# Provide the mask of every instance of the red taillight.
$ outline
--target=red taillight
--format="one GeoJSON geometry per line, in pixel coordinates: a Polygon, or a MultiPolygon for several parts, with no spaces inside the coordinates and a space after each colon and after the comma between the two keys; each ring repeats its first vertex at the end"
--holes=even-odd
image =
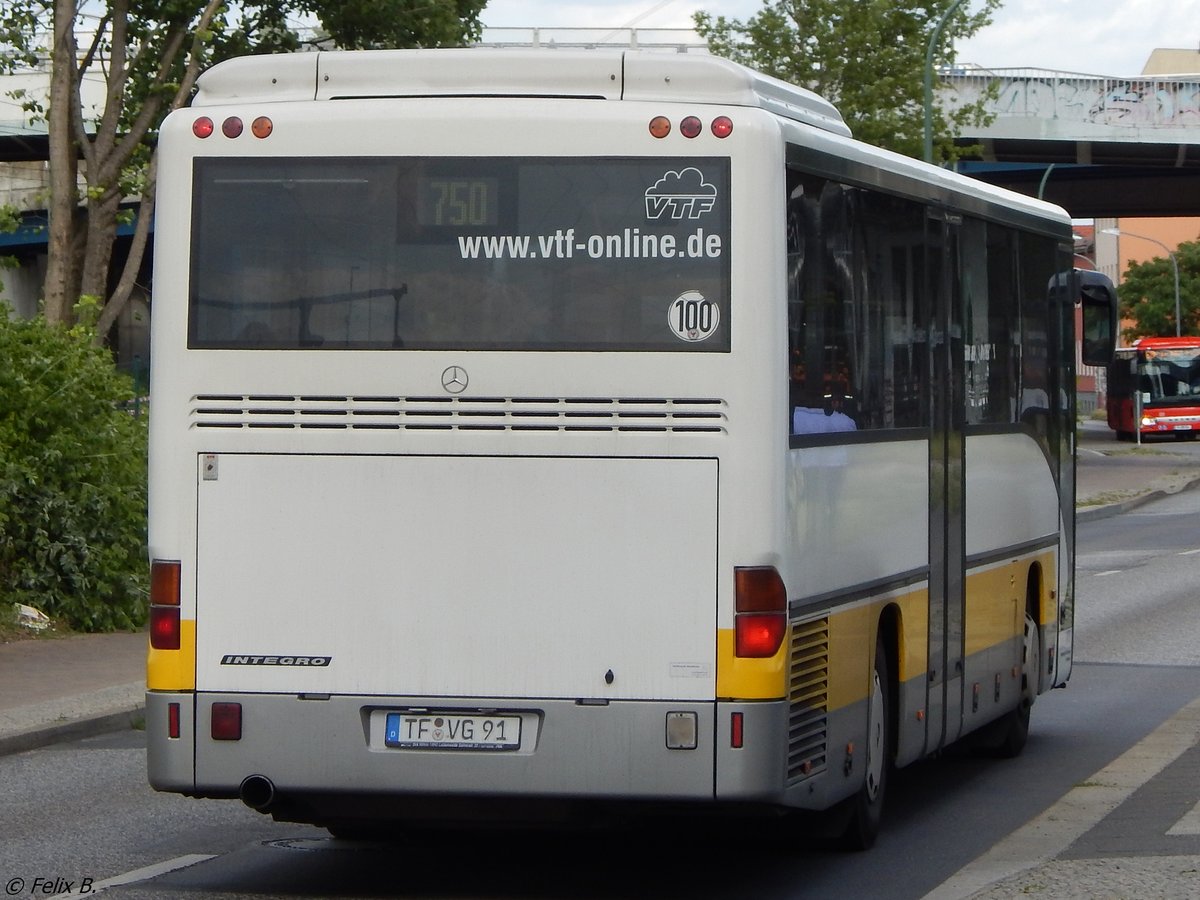
{"type": "Polygon", "coordinates": [[[242,735],[242,709],[240,703],[226,702],[213,703],[211,710],[211,735],[213,740],[240,740],[242,735]]]}
{"type": "Polygon", "coordinates": [[[786,589],[778,572],[772,567],[747,567],[735,569],[735,656],[745,658],[765,658],[774,656],[782,645],[787,629],[787,602],[786,589]]]}
{"type": "Polygon", "coordinates": [[[735,655],[744,658],[768,658],[774,656],[782,644],[786,631],[787,623],[785,614],[744,614],[737,617],[735,630],[736,644],[735,655]]]}
{"type": "Polygon", "coordinates": [[[210,137],[214,130],[214,124],[211,118],[205,116],[201,116],[194,121],[192,125],[193,134],[197,137],[204,138],[210,137]]]}
{"type": "Polygon", "coordinates": [[[719,116],[713,120],[711,127],[711,131],[713,135],[719,138],[726,138],[732,133],[733,127],[733,122],[728,116],[719,116]]]}
{"type": "Polygon", "coordinates": [[[180,650],[180,563],[176,561],[153,560],[151,564],[150,589],[150,643],[152,648],[163,650],[180,650]]]}
{"type": "Polygon", "coordinates": [[[180,633],[180,612],[178,607],[151,607],[149,627],[151,648],[162,650],[179,650],[181,646],[180,633]]]}
{"type": "Polygon", "coordinates": [[[701,120],[697,117],[693,116],[687,116],[680,123],[680,132],[687,138],[695,138],[701,133],[703,128],[701,120]]]}

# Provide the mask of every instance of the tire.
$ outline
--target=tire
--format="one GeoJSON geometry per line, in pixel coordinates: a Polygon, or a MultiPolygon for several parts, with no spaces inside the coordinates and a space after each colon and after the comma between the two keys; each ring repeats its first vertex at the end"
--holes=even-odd
{"type": "Polygon", "coordinates": [[[1025,618],[1021,672],[1020,696],[1017,707],[980,731],[974,745],[981,754],[999,758],[1015,758],[1023,751],[1028,739],[1032,707],[1040,690],[1040,634],[1036,623],[1027,610],[1025,618]]]}
{"type": "Polygon", "coordinates": [[[326,823],[325,827],[332,837],[340,841],[359,843],[363,842],[380,843],[390,843],[398,841],[406,837],[404,830],[399,825],[364,821],[352,820],[326,823]]]}
{"type": "Polygon", "coordinates": [[[874,670],[868,700],[866,754],[864,783],[854,796],[844,802],[849,821],[835,843],[840,849],[848,851],[864,851],[872,847],[880,831],[886,789],[893,763],[892,754],[890,683],[887,649],[881,635],[877,641],[874,670]]]}

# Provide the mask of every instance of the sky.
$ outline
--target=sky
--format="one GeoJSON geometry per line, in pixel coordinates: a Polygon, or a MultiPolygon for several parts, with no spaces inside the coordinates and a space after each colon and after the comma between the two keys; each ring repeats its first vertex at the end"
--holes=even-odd
{"type": "MultiPolygon", "coordinates": [[[[1151,51],[1157,48],[1200,49],[1200,0],[1006,0],[993,17],[993,24],[957,45],[958,61],[993,69],[1030,67],[1096,75],[1129,76],[1140,74],[1151,51]]],[[[763,7],[763,0],[490,0],[480,17],[485,27],[691,28],[693,12],[702,10],[736,19],[747,19],[763,7]]]]}

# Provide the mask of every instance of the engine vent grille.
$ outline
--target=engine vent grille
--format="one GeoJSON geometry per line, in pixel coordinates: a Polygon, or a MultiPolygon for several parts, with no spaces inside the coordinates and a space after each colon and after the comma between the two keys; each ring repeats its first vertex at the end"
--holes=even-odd
{"type": "Polygon", "coordinates": [[[262,395],[225,395],[207,394],[195,396],[190,417],[193,427],[207,429],[286,429],[516,431],[726,433],[727,406],[724,400],[705,398],[488,398],[373,396],[262,395]]]}
{"type": "Polygon", "coordinates": [[[824,771],[827,763],[828,716],[829,618],[822,618],[792,625],[790,651],[788,778],[792,780],[799,780],[824,771]]]}

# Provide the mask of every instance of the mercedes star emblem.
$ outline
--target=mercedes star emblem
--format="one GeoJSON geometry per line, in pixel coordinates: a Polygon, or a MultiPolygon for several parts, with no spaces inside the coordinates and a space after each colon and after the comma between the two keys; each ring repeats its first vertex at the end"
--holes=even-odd
{"type": "Polygon", "coordinates": [[[469,378],[466,370],[458,366],[452,366],[445,369],[442,374],[441,379],[442,386],[447,392],[455,394],[461,393],[467,386],[469,378]]]}

